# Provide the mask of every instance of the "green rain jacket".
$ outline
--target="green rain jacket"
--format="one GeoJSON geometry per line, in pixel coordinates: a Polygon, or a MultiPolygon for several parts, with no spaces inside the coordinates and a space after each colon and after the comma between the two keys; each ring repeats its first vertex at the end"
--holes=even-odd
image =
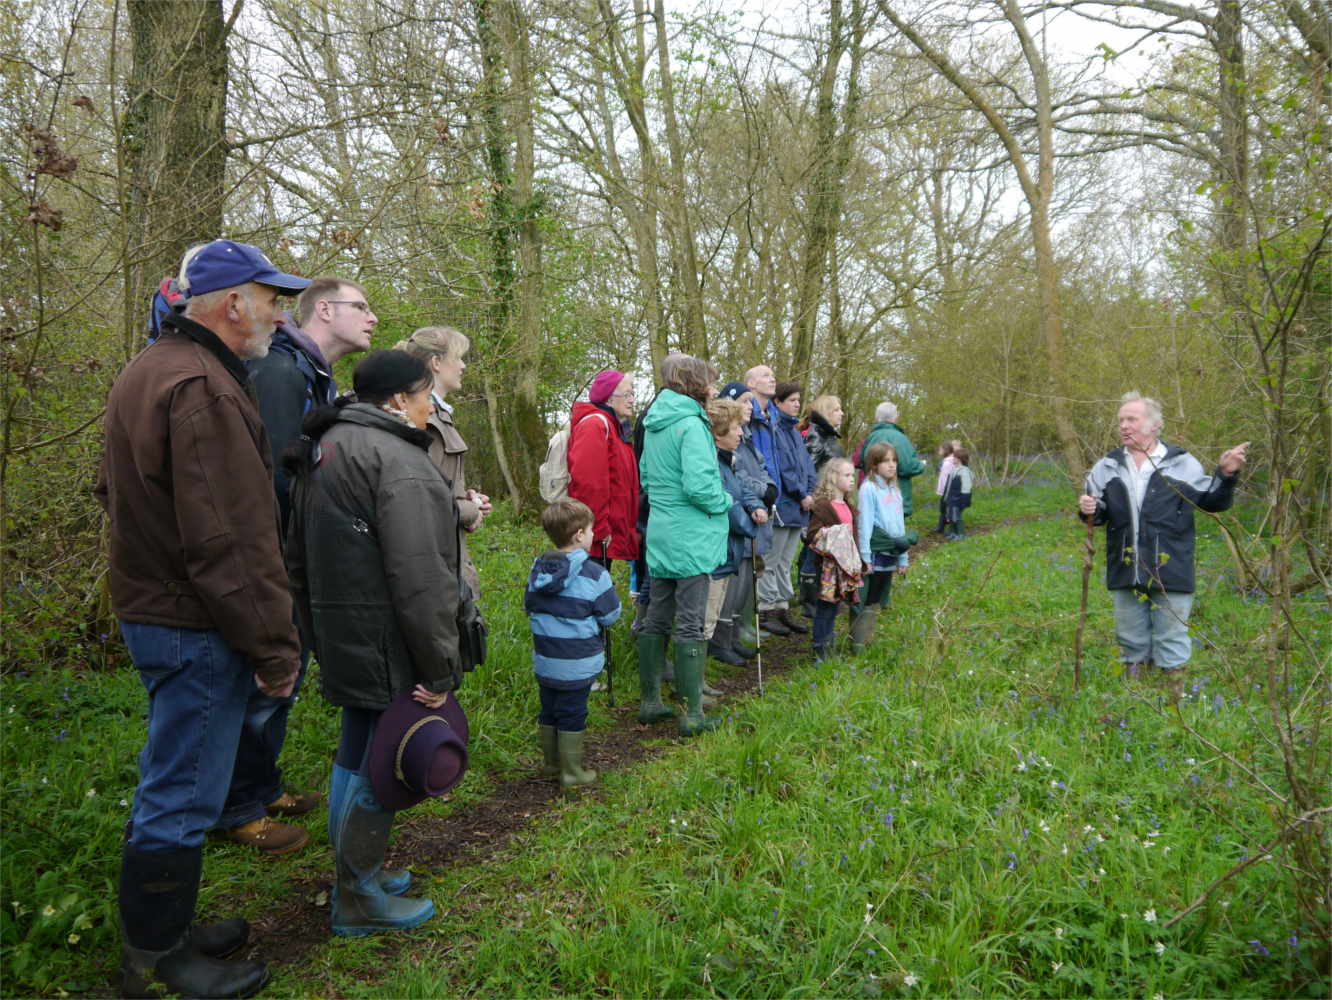
{"type": "Polygon", "coordinates": [[[877,422],[862,445],[861,456],[862,467],[871,446],[875,443],[882,441],[889,443],[896,450],[898,483],[902,497],[904,517],[910,517],[913,512],[912,479],[922,473],[927,466],[920,460],[914,447],[903,431],[894,422],[877,422]]]}
{"type": "Polygon", "coordinates": [[[705,411],[694,399],[667,388],[660,393],[643,420],[645,435],[640,467],[641,486],[651,502],[647,531],[647,566],[652,577],[680,579],[710,573],[727,559],[728,514],[733,500],[722,485],[714,440],[705,411]]]}

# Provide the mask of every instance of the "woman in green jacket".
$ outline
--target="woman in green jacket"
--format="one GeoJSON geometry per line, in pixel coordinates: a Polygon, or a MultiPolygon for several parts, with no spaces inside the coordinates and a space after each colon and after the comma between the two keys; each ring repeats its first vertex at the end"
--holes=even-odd
{"type": "Polygon", "coordinates": [[[660,699],[666,639],[673,631],[675,687],[686,697],[687,713],[678,720],[681,735],[692,735],[715,728],[720,722],[703,718],[702,687],[707,644],[704,623],[711,572],[725,561],[731,498],[722,485],[706,406],[715,393],[716,370],[707,362],[690,356],[680,362],[644,418],[645,439],[640,465],[640,483],[651,504],[646,536],[646,559],[651,581],[649,607],[638,638],[641,701],[639,715],[640,722],[661,722],[675,715],[660,699]]]}

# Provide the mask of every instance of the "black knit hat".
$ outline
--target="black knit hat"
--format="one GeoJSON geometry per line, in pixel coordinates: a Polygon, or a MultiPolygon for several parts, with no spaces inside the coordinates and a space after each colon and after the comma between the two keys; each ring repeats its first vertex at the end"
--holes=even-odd
{"type": "Polygon", "coordinates": [[[731,381],[726,384],[719,394],[722,397],[734,400],[738,400],[740,396],[749,390],[747,386],[742,382],[736,381],[731,381]]]}
{"type": "Polygon", "coordinates": [[[356,396],[363,402],[381,402],[396,393],[418,391],[429,386],[433,379],[425,362],[402,350],[376,350],[365,356],[356,367],[353,376],[353,386],[356,396]]]}

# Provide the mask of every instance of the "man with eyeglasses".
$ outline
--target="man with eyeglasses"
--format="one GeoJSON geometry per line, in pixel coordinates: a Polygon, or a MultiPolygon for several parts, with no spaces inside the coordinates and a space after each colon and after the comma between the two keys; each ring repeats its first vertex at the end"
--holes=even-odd
{"type": "MultiPolygon", "coordinates": [[[[344,279],[323,276],[312,281],[296,301],[299,325],[284,313],[266,357],[249,362],[250,379],[272,450],[275,488],[280,507],[284,540],[289,518],[289,482],[280,458],[289,444],[300,437],[303,418],[313,408],[331,404],[338,393],[332,367],[341,357],[368,350],[377,321],[361,285],[344,279]]],[[[226,804],[216,828],[225,839],[253,847],[264,856],[278,856],[298,850],[308,842],[309,834],[302,826],[275,821],[274,816],[298,816],[312,811],[321,801],[320,794],[287,792],[277,760],[284,744],[289,714],[308,666],[309,650],[302,645],[300,673],[291,696],[276,699],[255,688],[249,700],[226,804]]]]}

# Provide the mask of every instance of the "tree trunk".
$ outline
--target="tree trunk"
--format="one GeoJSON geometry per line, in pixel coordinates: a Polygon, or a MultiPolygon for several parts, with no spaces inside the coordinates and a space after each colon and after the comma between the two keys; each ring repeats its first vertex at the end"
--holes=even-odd
{"type": "Polygon", "coordinates": [[[515,365],[513,398],[509,401],[507,423],[515,440],[509,456],[523,501],[537,504],[538,470],[547,439],[540,411],[539,384],[542,357],[543,259],[540,220],[543,213],[542,200],[535,187],[535,144],[533,118],[534,84],[529,26],[518,0],[501,0],[501,33],[509,71],[509,115],[514,139],[513,206],[517,245],[516,338],[511,355],[515,365]]]}
{"type": "MultiPolygon", "coordinates": [[[[490,250],[489,272],[487,283],[488,302],[485,312],[487,366],[502,366],[508,358],[511,336],[515,282],[515,264],[511,222],[512,214],[512,179],[509,163],[509,136],[505,121],[504,96],[504,59],[492,0],[473,0],[482,70],[481,89],[481,113],[484,137],[484,157],[490,182],[487,222],[490,250]]],[[[522,446],[508,421],[499,422],[493,398],[492,379],[487,372],[485,385],[499,463],[515,510],[521,511],[524,500],[524,485],[511,468],[522,446]]]]}
{"type": "Polygon", "coordinates": [[[666,128],[670,167],[669,202],[674,238],[672,242],[676,270],[684,302],[682,339],[685,352],[705,357],[709,354],[702,299],[702,291],[694,232],[687,199],[685,173],[685,152],[677,118],[672,72],[670,64],[668,34],[663,0],[655,0],[654,15],[656,21],[658,66],[660,77],[662,112],[666,128]]]}
{"type": "Polygon", "coordinates": [[[617,95],[623,105],[635,135],[639,156],[639,179],[633,184],[625,171],[617,150],[614,124],[601,78],[597,86],[598,114],[604,127],[604,151],[608,186],[617,205],[629,221],[634,247],[636,277],[643,297],[644,320],[648,331],[650,352],[654,373],[670,350],[658,255],[658,173],[656,149],[649,129],[644,95],[647,55],[644,0],[635,0],[634,48],[632,54],[624,43],[615,14],[607,0],[598,0],[600,35],[605,37],[606,53],[599,66],[609,72],[617,95]]]}
{"type": "Polygon", "coordinates": [[[1220,184],[1216,196],[1221,222],[1221,241],[1226,251],[1241,251],[1247,241],[1248,191],[1248,136],[1246,78],[1242,15],[1238,0],[1219,0],[1214,24],[1215,38],[1214,47],[1218,57],[1218,91],[1220,184]]]}
{"type": "Polygon", "coordinates": [[[982,115],[1003,144],[1028,204],[1038,280],[1041,328],[1048,360],[1051,407],[1069,481],[1080,482],[1083,464],[1081,450],[1072,422],[1058,288],[1059,280],[1048,215],[1054,188],[1053,113],[1047,66],[1034,43],[1017,0],[1002,0],[1004,15],[1016,33],[1033,80],[1039,145],[1035,178],[1014,130],[972,80],[964,76],[942,50],[936,48],[893,10],[889,0],[878,0],[881,11],[982,115]]]}
{"type": "Polygon", "coordinates": [[[843,182],[850,162],[859,97],[858,80],[865,20],[859,0],[853,0],[850,19],[844,18],[841,0],[830,0],[828,49],[820,74],[815,113],[815,154],[818,158],[814,170],[805,242],[802,249],[797,300],[792,334],[794,378],[806,378],[812,366],[817,320],[831,248],[836,238],[840,222],[843,182]],[[852,56],[844,105],[839,113],[835,97],[839,65],[849,49],[852,56]]]}
{"type": "MultiPolygon", "coordinates": [[[[127,5],[132,46],[127,109],[122,121],[124,147],[129,174],[128,220],[130,251],[127,312],[142,312],[162,277],[177,272],[182,255],[190,245],[222,235],[226,155],[225,124],[228,78],[227,41],[230,25],[224,20],[222,0],[200,0],[185,4],[170,0],[131,0],[127,5]]],[[[129,354],[138,345],[126,345],[129,354]]]]}

